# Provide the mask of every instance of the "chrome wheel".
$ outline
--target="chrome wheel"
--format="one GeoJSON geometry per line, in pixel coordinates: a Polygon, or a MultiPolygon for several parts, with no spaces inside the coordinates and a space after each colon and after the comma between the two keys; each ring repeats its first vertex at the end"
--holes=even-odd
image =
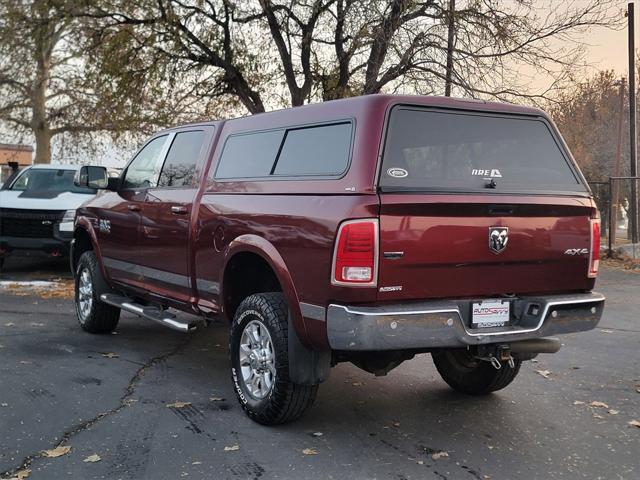
{"type": "Polygon", "coordinates": [[[271,391],[275,382],[276,373],[275,364],[275,355],[272,341],[269,332],[264,324],[258,320],[252,320],[245,326],[240,339],[239,357],[242,380],[251,396],[258,400],[266,398],[271,391]]]}
{"type": "Polygon", "coordinates": [[[82,319],[86,319],[91,312],[93,301],[93,286],[90,271],[85,267],[81,272],[78,281],[78,293],[77,295],[78,311],[82,319]]]}

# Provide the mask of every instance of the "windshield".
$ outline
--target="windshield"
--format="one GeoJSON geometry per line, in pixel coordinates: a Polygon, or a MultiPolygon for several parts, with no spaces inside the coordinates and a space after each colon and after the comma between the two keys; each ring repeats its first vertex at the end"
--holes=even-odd
{"type": "Polygon", "coordinates": [[[75,170],[61,169],[35,169],[31,168],[22,173],[9,189],[16,191],[39,192],[49,192],[56,193],[68,192],[84,194],[95,194],[96,190],[89,188],[75,186],[73,182],[75,170]]]}
{"type": "Polygon", "coordinates": [[[383,191],[421,190],[442,191],[483,191],[487,193],[515,193],[525,191],[571,192],[586,192],[585,188],[571,167],[546,123],[538,118],[469,113],[458,113],[403,107],[392,112],[384,154],[380,185],[383,191]]]}

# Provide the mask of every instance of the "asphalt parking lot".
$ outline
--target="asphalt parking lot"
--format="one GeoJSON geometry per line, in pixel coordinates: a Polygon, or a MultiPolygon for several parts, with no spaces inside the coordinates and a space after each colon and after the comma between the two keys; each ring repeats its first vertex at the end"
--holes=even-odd
{"type": "MultiPolygon", "coordinates": [[[[261,427],[244,416],[234,397],[228,371],[226,327],[220,323],[185,336],[124,313],[115,335],[95,336],[82,332],[76,324],[71,299],[23,296],[0,290],[0,479],[16,477],[20,471],[30,479],[176,479],[180,478],[243,479],[253,478],[410,479],[537,479],[565,478],[640,479],[640,429],[628,423],[640,420],[640,274],[605,267],[596,288],[608,297],[604,320],[595,331],[565,336],[562,351],[526,363],[515,383],[503,391],[479,399],[453,393],[438,376],[428,355],[421,356],[378,379],[346,363],[334,368],[328,382],[321,386],[315,406],[297,423],[276,427],[261,427]],[[60,446],[72,447],[67,453],[51,459],[41,452],[60,446]]],[[[39,279],[68,277],[64,261],[37,263],[25,260],[6,264],[2,280],[32,278],[34,268],[39,279]]]]}

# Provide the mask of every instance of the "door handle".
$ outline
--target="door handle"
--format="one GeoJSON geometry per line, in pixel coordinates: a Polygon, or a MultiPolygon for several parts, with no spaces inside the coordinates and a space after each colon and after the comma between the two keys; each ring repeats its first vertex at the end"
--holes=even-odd
{"type": "Polygon", "coordinates": [[[154,240],[160,238],[158,234],[157,236],[158,229],[150,227],[144,226],[143,226],[142,230],[145,238],[147,239],[154,240]]]}
{"type": "Polygon", "coordinates": [[[129,204],[127,208],[128,208],[129,212],[130,211],[136,212],[141,210],[140,206],[135,204],[129,204]]]}
{"type": "Polygon", "coordinates": [[[173,206],[171,207],[171,211],[173,214],[180,215],[184,215],[188,213],[188,210],[186,206],[173,206]]]}

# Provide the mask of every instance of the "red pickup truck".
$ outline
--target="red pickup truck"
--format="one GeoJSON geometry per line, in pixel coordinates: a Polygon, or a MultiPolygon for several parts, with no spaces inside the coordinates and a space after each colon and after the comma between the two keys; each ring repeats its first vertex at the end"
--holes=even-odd
{"type": "Polygon", "coordinates": [[[76,179],[77,185],[106,190],[77,211],[71,261],[75,276],[77,317],[84,331],[103,334],[116,328],[121,309],[183,332],[221,316],[230,323],[230,371],[239,402],[251,419],[264,424],[282,423],[299,417],[312,403],[331,366],[346,360],[375,375],[382,375],[417,354],[430,352],[438,372],[452,388],[470,394],[484,394],[504,388],[515,378],[522,362],[561,347],[554,335],[593,329],[603,313],[604,297],[592,291],[599,264],[600,220],[590,190],[556,128],[543,111],[519,106],[435,97],[377,95],[329,102],[229,120],[180,126],[157,133],[135,155],[119,177],[110,179],[101,167],[83,167],[76,179]],[[171,313],[172,308],[195,315],[188,324],[171,313]]]}

